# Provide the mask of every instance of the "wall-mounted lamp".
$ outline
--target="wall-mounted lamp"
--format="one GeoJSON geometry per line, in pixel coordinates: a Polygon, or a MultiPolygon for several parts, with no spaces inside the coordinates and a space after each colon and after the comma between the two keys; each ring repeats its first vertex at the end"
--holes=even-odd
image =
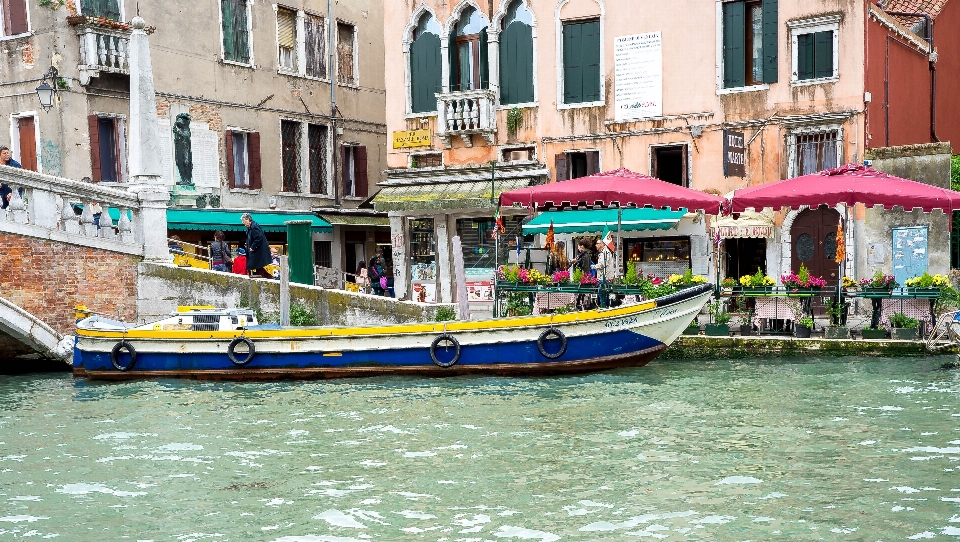
{"type": "Polygon", "coordinates": [[[43,76],[41,84],[36,89],[42,108],[47,112],[54,104],[57,93],[58,71],[52,65],[43,76]]]}

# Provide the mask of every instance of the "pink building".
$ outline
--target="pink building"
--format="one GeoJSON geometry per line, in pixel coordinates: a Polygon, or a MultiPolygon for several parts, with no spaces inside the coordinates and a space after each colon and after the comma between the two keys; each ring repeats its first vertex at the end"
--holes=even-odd
{"type": "MultiPolygon", "coordinates": [[[[539,183],[556,182],[623,167],[688,187],[720,194],[848,163],[862,163],[870,147],[936,142],[928,130],[910,130],[899,114],[880,124],[878,75],[886,67],[876,56],[875,36],[895,32],[895,39],[918,42],[914,55],[924,67],[932,52],[924,28],[909,25],[874,4],[833,0],[813,3],[770,0],[674,0],[666,11],[663,2],[598,0],[425,0],[385,3],[388,176],[372,204],[390,215],[395,262],[396,291],[445,302],[453,301],[451,238],[461,236],[469,282],[480,289],[493,273],[495,247],[501,264],[508,248],[495,246],[492,235],[496,198],[502,191],[539,183]],[[896,135],[889,143],[878,132],[892,129],[896,135]]],[[[721,228],[725,240],[720,272],[736,277],[761,267],[773,277],[803,262],[829,280],[837,280],[829,245],[816,244],[812,254],[797,250],[796,226],[815,239],[823,239],[841,217],[834,209],[756,215],[721,228]]],[[[646,232],[624,242],[624,255],[653,268],[668,255],[663,272],[682,267],[713,278],[711,221],[690,212],[673,230],[646,232]]],[[[956,18],[946,0],[890,0],[928,25],[956,18]]],[[[520,226],[525,213],[505,220],[508,233],[501,244],[524,243],[520,226]]],[[[940,62],[957,62],[956,37],[940,32],[950,51],[940,49],[940,62]]],[[[939,110],[956,118],[955,103],[940,90],[939,110]]],[[[958,128],[940,117],[937,132],[943,141],[958,128]]],[[[938,85],[955,88],[958,76],[941,72],[938,85]]],[[[900,97],[914,82],[903,80],[894,85],[900,97]]],[[[923,109],[923,96],[909,98],[913,107],[923,109]]],[[[949,264],[930,260],[931,271],[949,264]]]]}

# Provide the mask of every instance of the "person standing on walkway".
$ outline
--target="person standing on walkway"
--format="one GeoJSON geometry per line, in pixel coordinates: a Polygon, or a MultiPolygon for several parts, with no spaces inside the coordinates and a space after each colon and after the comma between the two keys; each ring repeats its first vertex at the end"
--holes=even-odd
{"type": "Polygon", "coordinates": [[[232,273],[242,275],[247,275],[247,262],[246,253],[244,248],[240,247],[237,251],[237,256],[233,259],[232,270],[231,268],[232,273]]]}
{"type": "Polygon", "coordinates": [[[231,257],[229,245],[224,240],[225,236],[222,231],[217,230],[214,235],[214,240],[211,244],[210,248],[211,268],[216,271],[220,271],[227,272],[233,262],[231,257]]]}
{"type": "MultiPolygon", "coordinates": [[[[23,169],[22,168],[21,164],[12,158],[11,152],[9,148],[5,146],[0,146],[0,165],[23,169]]],[[[11,188],[4,183],[0,183],[0,204],[0,209],[6,209],[9,205],[13,192],[11,188]]]]}
{"type": "Polygon", "coordinates": [[[598,254],[598,262],[592,266],[597,272],[597,277],[599,281],[598,295],[600,307],[604,307],[608,306],[608,295],[605,290],[605,285],[615,279],[617,274],[617,267],[616,258],[609,246],[603,239],[597,239],[596,246],[598,254]]]}
{"type": "Polygon", "coordinates": [[[268,241],[262,229],[258,223],[254,221],[249,213],[244,213],[241,217],[241,221],[247,228],[246,246],[247,266],[248,272],[254,272],[257,276],[265,278],[272,278],[272,275],[264,268],[272,263],[271,253],[268,241]]]}

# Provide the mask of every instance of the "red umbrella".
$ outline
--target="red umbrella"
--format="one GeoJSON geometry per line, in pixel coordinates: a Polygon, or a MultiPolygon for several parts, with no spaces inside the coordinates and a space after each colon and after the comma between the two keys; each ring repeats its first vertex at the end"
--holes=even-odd
{"type": "Polygon", "coordinates": [[[798,210],[803,204],[816,209],[821,203],[832,207],[842,202],[848,206],[858,203],[868,206],[881,205],[888,209],[901,204],[906,211],[918,207],[928,212],[938,208],[946,212],[960,209],[960,192],[889,175],[865,166],[849,164],[840,167],[777,182],[735,191],[732,200],[732,212],[738,213],[750,208],[756,209],[790,207],[798,210]]]}
{"type": "Polygon", "coordinates": [[[679,186],[621,168],[617,170],[566,181],[534,186],[502,193],[500,197],[500,206],[514,206],[563,207],[567,205],[575,208],[580,205],[609,207],[613,202],[621,206],[633,205],[659,208],[668,207],[672,209],[704,210],[707,214],[717,214],[726,201],[722,197],[679,186]]]}

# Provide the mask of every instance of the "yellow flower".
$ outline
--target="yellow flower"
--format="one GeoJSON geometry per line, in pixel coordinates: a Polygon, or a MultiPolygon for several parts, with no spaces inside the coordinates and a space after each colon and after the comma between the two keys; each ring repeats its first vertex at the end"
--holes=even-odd
{"type": "Polygon", "coordinates": [[[746,287],[750,287],[751,285],[752,279],[752,275],[746,275],[741,277],[740,276],[739,282],[742,286],[746,287]]]}
{"type": "Polygon", "coordinates": [[[776,284],[775,280],[768,276],[765,276],[763,280],[763,285],[766,286],[775,286],[776,284]]]}

